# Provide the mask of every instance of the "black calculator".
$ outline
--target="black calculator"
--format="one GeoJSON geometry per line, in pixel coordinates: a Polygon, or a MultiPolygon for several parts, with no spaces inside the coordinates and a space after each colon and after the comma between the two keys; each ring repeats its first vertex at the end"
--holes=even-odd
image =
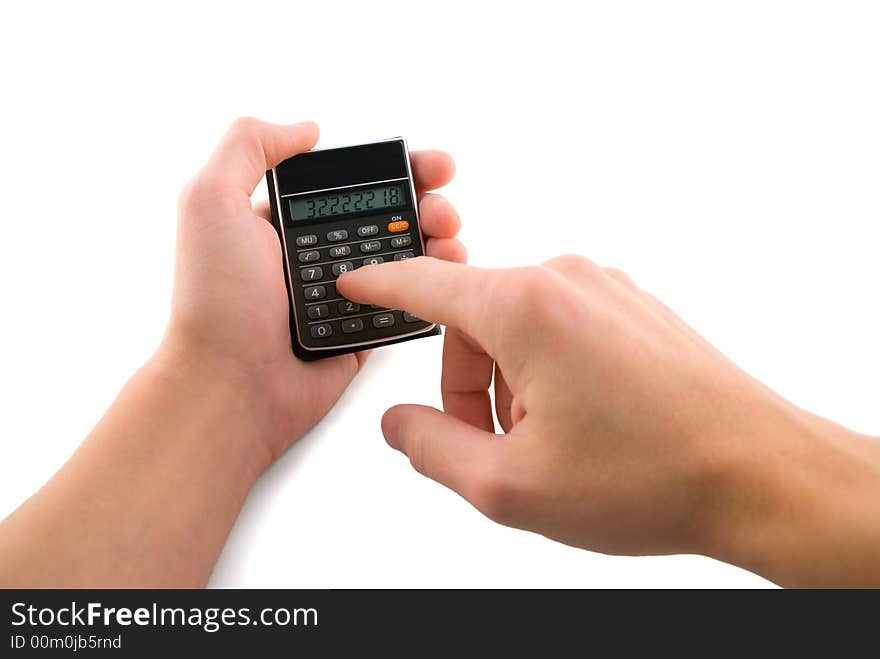
{"type": "Polygon", "coordinates": [[[419,225],[418,206],[406,142],[401,137],[387,140],[339,148],[319,149],[296,155],[267,172],[272,223],[279,235],[283,250],[283,264],[290,303],[290,324],[293,352],[301,359],[309,361],[441,333],[438,326],[403,311],[359,304],[344,298],[336,290],[335,283],[340,274],[369,265],[412,258],[424,254],[424,244],[419,225]]]}

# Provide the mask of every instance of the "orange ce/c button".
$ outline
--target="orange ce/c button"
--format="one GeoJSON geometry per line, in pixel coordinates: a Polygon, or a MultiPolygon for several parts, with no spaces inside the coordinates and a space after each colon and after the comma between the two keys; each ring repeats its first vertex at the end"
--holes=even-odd
{"type": "Polygon", "coordinates": [[[408,230],[409,226],[408,221],[402,220],[404,221],[395,221],[388,224],[388,230],[393,233],[400,232],[408,230]]]}

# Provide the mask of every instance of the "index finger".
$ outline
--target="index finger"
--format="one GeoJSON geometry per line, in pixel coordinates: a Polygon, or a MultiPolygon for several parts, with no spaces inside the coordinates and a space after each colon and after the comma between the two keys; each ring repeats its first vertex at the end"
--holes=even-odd
{"type": "Polygon", "coordinates": [[[358,302],[405,310],[425,320],[458,328],[480,342],[487,338],[483,333],[485,307],[484,296],[489,295],[487,288],[492,276],[490,271],[428,257],[423,256],[402,261],[365,266],[341,275],[336,283],[337,289],[345,298],[358,302]]]}
{"type": "Polygon", "coordinates": [[[455,171],[454,161],[449,154],[438,150],[423,150],[421,151],[414,151],[410,153],[414,181],[416,189],[420,193],[440,188],[450,182],[454,175],[455,171]]]}

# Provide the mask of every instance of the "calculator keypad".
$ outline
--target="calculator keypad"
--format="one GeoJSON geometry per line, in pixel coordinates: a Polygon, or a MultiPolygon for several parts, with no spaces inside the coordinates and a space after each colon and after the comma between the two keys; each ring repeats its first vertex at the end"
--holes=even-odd
{"type": "MultiPolygon", "coordinates": [[[[340,296],[336,291],[335,280],[342,274],[361,267],[406,259],[422,254],[417,225],[410,219],[401,219],[399,215],[393,219],[374,217],[307,226],[291,240],[296,246],[296,259],[291,254],[291,267],[298,271],[296,279],[299,333],[304,345],[311,347],[332,346],[383,340],[429,327],[429,323],[408,313],[370,305],[361,305],[340,296]]],[[[287,232],[296,231],[296,227],[288,225],[287,232]]]]}

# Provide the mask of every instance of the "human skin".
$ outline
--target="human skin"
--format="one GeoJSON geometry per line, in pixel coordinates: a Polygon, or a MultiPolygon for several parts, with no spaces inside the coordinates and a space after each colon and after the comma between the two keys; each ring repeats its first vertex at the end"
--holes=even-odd
{"type": "MultiPolygon", "coordinates": [[[[251,196],[268,168],[316,144],[319,129],[311,122],[280,127],[251,119],[235,121],[213,155],[181,195],[172,311],[167,332],[154,356],[130,380],[93,431],[59,472],[39,491],[0,524],[0,586],[61,587],[201,586],[207,582],[226,538],[252,484],[262,471],[328,412],[367,358],[364,352],[308,363],[297,360],[292,353],[288,323],[289,308],[281,266],[281,248],[264,203],[252,207],[251,196]]],[[[465,249],[455,238],[461,222],[444,197],[426,192],[450,181],[454,163],[445,153],[432,151],[411,154],[427,253],[439,258],[465,260],[465,249]]]]}
{"type": "Polygon", "coordinates": [[[405,309],[423,318],[446,325],[441,388],[444,411],[413,404],[390,409],[381,422],[388,444],[406,454],[416,470],[458,492],[491,519],[578,547],[614,554],[699,553],[738,565],[785,586],[880,586],[880,442],[799,409],[741,370],[671,311],[618,270],[601,268],[581,256],[567,255],[534,267],[491,271],[425,257],[359,269],[340,278],[337,290],[354,301],[405,309]],[[489,389],[494,384],[496,414],[504,434],[495,433],[489,389]],[[433,295],[436,290],[455,290],[456,296],[433,295]]]}

